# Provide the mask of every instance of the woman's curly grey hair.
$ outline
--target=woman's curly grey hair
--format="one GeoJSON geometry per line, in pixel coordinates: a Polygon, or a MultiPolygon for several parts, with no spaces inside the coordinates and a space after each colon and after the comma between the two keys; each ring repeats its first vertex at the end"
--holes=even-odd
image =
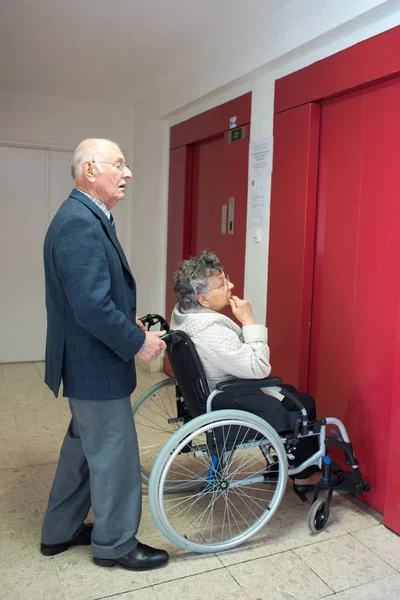
{"type": "Polygon", "coordinates": [[[182,312],[186,312],[197,309],[200,306],[197,299],[198,294],[205,294],[209,292],[209,285],[208,278],[213,275],[218,274],[224,269],[215,253],[208,251],[203,251],[200,255],[181,262],[173,276],[173,290],[177,296],[179,308],[182,312]]]}

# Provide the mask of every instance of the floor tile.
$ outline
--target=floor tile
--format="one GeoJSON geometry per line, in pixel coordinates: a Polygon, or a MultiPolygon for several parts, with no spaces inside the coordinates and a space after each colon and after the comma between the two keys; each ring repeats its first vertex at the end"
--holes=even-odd
{"type": "Polygon", "coordinates": [[[224,568],[189,577],[184,577],[175,581],[154,586],[153,588],[158,600],[206,600],[222,600],[247,600],[249,597],[242,588],[238,584],[229,572],[224,568]]]}
{"type": "Polygon", "coordinates": [[[4,378],[7,383],[14,383],[18,381],[25,380],[40,380],[40,375],[33,363],[3,363],[1,367],[3,372],[4,378]]]}
{"type": "Polygon", "coordinates": [[[318,578],[316,574],[290,551],[284,553],[251,561],[228,567],[228,570],[252,600],[286,600],[290,599],[311,600],[325,597],[332,593],[331,589],[318,578]]]}
{"type": "Polygon", "coordinates": [[[375,526],[380,522],[365,511],[359,506],[352,502],[347,495],[336,494],[331,505],[331,514],[329,520],[329,524],[333,521],[337,523],[349,533],[375,526]]]}
{"type": "Polygon", "coordinates": [[[26,466],[28,463],[28,457],[25,450],[23,437],[14,418],[7,418],[7,424],[4,423],[5,419],[3,414],[3,420],[2,425],[0,428],[0,478],[2,478],[1,472],[5,469],[12,469],[26,466]]]}
{"type": "MultiPolygon", "coordinates": [[[[143,515],[138,538],[145,543],[167,549],[170,554],[170,563],[164,568],[143,573],[128,572],[117,567],[110,570],[93,565],[90,548],[73,548],[53,558],[42,557],[39,551],[41,526],[61,446],[70,417],[68,402],[63,398],[56,399],[43,382],[44,363],[40,362],[15,365],[1,365],[0,370],[0,530],[0,596],[8,600],[95,600],[112,596],[119,600],[160,600],[172,596],[177,600],[184,598],[218,598],[301,599],[325,597],[330,594],[329,577],[336,582],[342,578],[348,588],[351,576],[353,588],[339,594],[340,600],[353,600],[353,593],[356,600],[372,597],[382,581],[383,600],[391,600],[396,597],[398,580],[390,575],[393,571],[381,558],[398,568],[398,538],[341,495],[334,497],[328,529],[319,535],[312,535],[307,528],[308,505],[303,504],[288,487],[281,505],[269,524],[245,545],[227,553],[203,555],[186,552],[171,544],[157,529],[148,506],[147,488],[143,487],[143,515]],[[322,560],[306,558],[303,562],[296,555],[311,548],[349,538],[353,541],[343,568],[339,558],[343,548],[325,547],[322,560]],[[287,578],[288,559],[303,575],[287,578]],[[252,578],[251,593],[235,578],[238,570],[244,582],[252,578]],[[327,571],[325,584],[313,572],[317,568],[327,571]],[[360,578],[360,547],[367,566],[360,578]],[[327,565],[328,557],[335,562],[331,572],[327,565]],[[369,567],[373,556],[374,568],[369,567]],[[285,577],[276,575],[285,571],[285,577]]],[[[133,400],[163,378],[164,374],[147,372],[138,367],[138,388],[132,396],[133,400]]]]}
{"type": "Polygon", "coordinates": [[[347,530],[333,518],[326,530],[316,535],[311,533],[308,527],[307,520],[310,504],[302,503],[298,505],[285,507],[279,506],[269,523],[255,536],[248,541],[246,545],[220,555],[220,559],[226,566],[247,560],[275,554],[307,545],[313,544],[345,534],[347,530]]]}
{"type": "Polygon", "coordinates": [[[152,587],[148,587],[146,588],[140,589],[133,591],[125,593],[120,594],[115,597],[107,600],[158,600],[158,599],[152,587]]]}
{"type": "Polygon", "coordinates": [[[353,536],[373,552],[398,571],[400,571],[400,536],[386,528],[384,525],[379,525],[360,531],[355,532],[353,536]]]}
{"type": "Polygon", "coordinates": [[[293,551],[324,581],[335,591],[342,591],[349,587],[358,585],[394,574],[394,570],[378,557],[350,535],[345,535],[340,537],[297,549],[293,551]]]}
{"type": "Polygon", "coordinates": [[[41,362],[35,362],[34,365],[37,370],[39,373],[42,379],[44,379],[45,369],[45,362],[43,361],[39,361],[41,362]]]}
{"type": "Polygon", "coordinates": [[[149,583],[145,572],[135,572],[117,567],[107,568],[94,565],[90,547],[76,547],[54,557],[54,559],[65,600],[93,600],[135,590],[141,588],[148,587],[149,583]]]}
{"type": "Polygon", "coordinates": [[[10,540],[16,540],[21,545],[29,544],[34,555],[39,547],[41,526],[50,488],[49,477],[43,478],[43,468],[37,467],[33,468],[25,467],[20,469],[0,471],[0,475],[2,484],[0,490],[0,548],[3,552],[7,552],[7,546],[10,540]]]}
{"type": "Polygon", "coordinates": [[[169,554],[169,564],[164,568],[148,572],[148,579],[150,584],[154,585],[163,582],[171,581],[180,577],[186,577],[221,568],[221,563],[215,554],[201,554],[188,552],[176,546],[164,537],[157,528],[151,515],[147,502],[147,496],[144,494],[142,517],[140,527],[138,533],[138,539],[146,544],[166,550],[169,554]]]}
{"type": "Polygon", "coordinates": [[[58,576],[56,566],[53,560],[42,557],[38,550],[32,553],[32,548],[30,543],[21,543],[18,539],[8,541],[7,547],[2,549],[1,553],[1,557],[8,556],[13,558],[5,561],[4,558],[0,561],[0,575],[1,587],[0,596],[6,600],[64,600],[62,590],[58,576]]]}
{"type": "Polygon", "coordinates": [[[334,600],[399,600],[400,596],[400,575],[397,574],[355,587],[334,595],[334,600]]]}
{"type": "Polygon", "coordinates": [[[156,382],[162,381],[165,379],[169,378],[169,376],[163,372],[153,372],[151,373],[150,374],[151,378],[156,382]]]}

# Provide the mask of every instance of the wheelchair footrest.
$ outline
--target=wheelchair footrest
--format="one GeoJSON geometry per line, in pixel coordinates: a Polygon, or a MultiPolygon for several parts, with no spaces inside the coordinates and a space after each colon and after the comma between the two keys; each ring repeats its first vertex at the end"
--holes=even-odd
{"type": "Polygon", "coordinates": [[[354,471],[349,471],[343,472],[336,473],[332,476],[331,485],[332,489],[336,491],[341,491],[352,494],[358,496],[365,492],[368,492],[370,488],[368,483],[361,480],[354,471]]]}

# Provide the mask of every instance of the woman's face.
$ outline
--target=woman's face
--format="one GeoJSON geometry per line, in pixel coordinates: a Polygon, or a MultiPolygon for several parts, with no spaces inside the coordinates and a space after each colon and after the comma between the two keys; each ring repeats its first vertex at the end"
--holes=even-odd
{"type": "Polygon", "coordinates": [[[206,294],[199,294],[198,299],[199,303],[203,306],[218,312],[222,310],[229,305],[229,300],[232,295],[231,291],[234,287],[234,284],[230,282],[229,278],[230,277],[223,272],[213,275],[208,278],[209,286],[209,292],[206,294]]]}

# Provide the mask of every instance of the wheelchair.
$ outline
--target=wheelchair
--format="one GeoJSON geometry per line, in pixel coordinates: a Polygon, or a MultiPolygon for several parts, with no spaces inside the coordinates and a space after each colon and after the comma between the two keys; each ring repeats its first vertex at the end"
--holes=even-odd
{"type": "Polygon", "coordinates": [[[283,499],[289,474],[288,457],[292,458],[299,440],[307,436],[318,436],[320,449],[299,466],[290,469],[290,476],[295,475],[311,465],[316,465],[322,470],[322,477],[315,489],[308,516],[308,525],[312,533],[319,533],[327,527],[333,491],[343,491],[357,496],[369,490],[369,485],[363,479],[345,427],[339,419],[329,418],[310,422],[306,411],[297,397],[281,387],[282,383],[278,376],[255,380],[230,379],[219,383],[214,391],[210,393],[204,371],[193,342],[185,332],[170,330],[167,321],[159,315],[149,314],[140,319],[149,329],[158,324],[166,332],[167,355],[175,376],[157,383],[144,393],[133,405],[133,414],[138,436],[143,484],[148,485],[148,496],[151,513],[158,528],[171,542],[185,550],[200,553],[213,553],[232,549],[247,541],[269,522],[283,499]],[[271,405],[271,418],[267,421],[252,413],[234,409],[212,410],[218,394],[233,395],[267,393],[268,411],[271,405]],[[329,456],[329,448],[342,448],[348,470],[341,469],[329,456]],[[289,411],[283,407],[282,396],[289,397],[299,410],[289,411]]]}

